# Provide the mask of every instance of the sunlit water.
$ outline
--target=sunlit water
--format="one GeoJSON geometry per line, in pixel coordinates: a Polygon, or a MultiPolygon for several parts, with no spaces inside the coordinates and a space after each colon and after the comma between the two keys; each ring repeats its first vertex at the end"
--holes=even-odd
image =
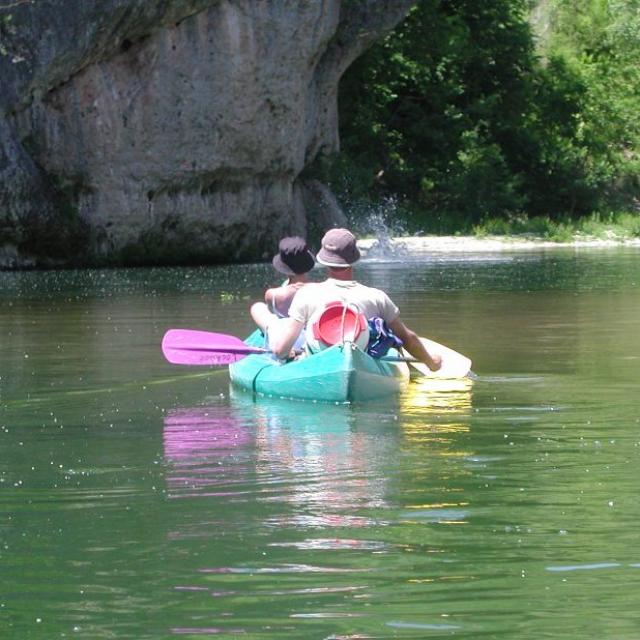
{"type": "Polygon", "coordinates": [[[640,637],[640,472],[640,331],[640,274],[638,250],[555,251],[544,253],[409,258],[361,264],[359,279],[388,289],[411,327],[472,357],[478,378],[474,383],[414,384],[398,401],[360,406],[332,406],[259,399],[229,389],[227,371],[173,367],[163,361],[158,344],[170,326],[208,329],[243,336],[252,328],[246,308],[275,277],[268,266],[0,274],[0,638],[334,638],[634,639],[640,637]]]}

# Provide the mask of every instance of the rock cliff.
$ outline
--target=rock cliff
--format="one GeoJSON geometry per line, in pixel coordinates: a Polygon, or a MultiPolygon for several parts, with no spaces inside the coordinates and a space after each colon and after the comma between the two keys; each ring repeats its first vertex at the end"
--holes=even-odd
{"type": "Polygon", "coordinates": [[[357,56],[401,19],[414,0],[68,0],[0,0],[0,267],[209,262],[254,259],[271,254],[280,234],[306,232],[310,222],[321,227],[340,221],[340,212],[324,186],[300,179],[303,169],[320,154],[337,149],[337,89],[340,76],[357,56]]]}

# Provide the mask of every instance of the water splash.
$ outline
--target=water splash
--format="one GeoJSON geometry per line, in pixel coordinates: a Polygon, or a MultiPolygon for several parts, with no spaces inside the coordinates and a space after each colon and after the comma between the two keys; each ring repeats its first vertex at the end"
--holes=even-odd
{"type": "Polygon", "coordinates": [[[359,202],[348,205],[348,217],[351,227],[359,238],[374,238],[374,242],[367,250],[367,259],[385,260],[403,258],[408,255],[408,249],[404,243],[393,239],[402,236],[407,236],[407,231],[403,223],[399,218],[397,197],[391,196],[381,200],[377,203],[359,202]]]}

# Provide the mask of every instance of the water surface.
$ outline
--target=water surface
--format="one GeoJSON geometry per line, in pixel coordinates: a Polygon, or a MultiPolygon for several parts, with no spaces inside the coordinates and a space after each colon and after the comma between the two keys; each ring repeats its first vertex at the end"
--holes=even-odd
{"type": "Polygon", "coordinates": [[[173,367],[163,361],[158,344],[169,327],[208,329],[243,336],[252,329],[246,308],[275,277],[268,265],[216,268],[0,273],[0,638],[353,638],[638,638],[640,585],[638,470],[640,447],[639,251],[602,249],[518,254],[400,257],[392,262],[372,261],[357,267],[360,280],[387,289],[415,330],[471,356],[478,379],[473,382],[415,384],[397,401],[342,407],[261,399],[229,389],[227,371],[173,367]]]}

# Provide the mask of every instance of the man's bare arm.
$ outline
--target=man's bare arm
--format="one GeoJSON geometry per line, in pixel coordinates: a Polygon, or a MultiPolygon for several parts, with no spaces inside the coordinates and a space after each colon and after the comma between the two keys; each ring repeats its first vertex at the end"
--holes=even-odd
{"type": "Polygon", "coordinates": [[[419,336],[405,325],[398,317],[397,319],[389,323],[391,330],[402,340],[404,348],[413,356],[428,366],[430,370],[437,371],[442,366],[442,358],[438,355],[429,353],[420,340],[419,336]]]}

